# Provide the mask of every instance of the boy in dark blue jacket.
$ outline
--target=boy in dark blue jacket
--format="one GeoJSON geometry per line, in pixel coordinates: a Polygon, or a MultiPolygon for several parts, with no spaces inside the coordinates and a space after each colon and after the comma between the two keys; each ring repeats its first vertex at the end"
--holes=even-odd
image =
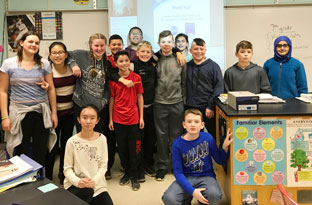
{"type": "Polygon", "coordinates": [[[212,163],[212,158],[219,164],[223,164],[226,162],[228,155],[228,149],[233,140],[229,138],[232,134],[228,131],[221,150],[218,149],[215,141],[209,133],[201,132],[199,131],[204,128],[204,123],[202,120],[203,114],[197,109],[190,109],[185,111],[183,126],[186,129],[187,133],[175,139],[172,146],[172,155],[173,169],[176,180],[170,186],[163,195],[162,199],[165,205],[178,204],[191,204],[192,197],[196,198],[200,203],[213,205],[222,199],[222,193],[214,175],[212,163]]]}
{"type": "Polygon", "coordinates": [[[186,82],[186,107],[199,109],[202,113],[206,128],[211,135],[215,138],[215,126],[216,128],[215,119],[215,108],[214,99],[218,97],[224,90],[224,84],[221,70],[218,64],[212,60],[205,57],[206,51],[206,45],[204,40],[199,38],[195,38],[192,43],[190,51],[193,57],[191,61],[187,63],[186,82]]]}

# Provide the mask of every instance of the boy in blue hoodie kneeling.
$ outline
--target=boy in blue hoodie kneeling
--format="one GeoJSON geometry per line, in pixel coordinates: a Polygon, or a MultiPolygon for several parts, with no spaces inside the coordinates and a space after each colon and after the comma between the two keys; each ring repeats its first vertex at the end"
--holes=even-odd
{"type": "Polygon", "coordinates": [[[187,132],[187,133],[175,139],[172,146],[172,155],[173,169],[176,180],[169,187],[164,194],[162,198],[165,205],[182,204],[191,204],[192,199],[193,197],[198,200],[202,204],[215,204],[222,199],[222,193],[213,171],[212,158],[219,164],[224,164],[227,160],[229,147],[233,140],[234,139],[230,139],[231,134],[229,129],[221,149],[218,148],[214,139],[209,133],[201,132],[204,126],[204,122],[202,121],[203,115],[198,109],[190,109],[185,111],[183,125],[187,132]]]}

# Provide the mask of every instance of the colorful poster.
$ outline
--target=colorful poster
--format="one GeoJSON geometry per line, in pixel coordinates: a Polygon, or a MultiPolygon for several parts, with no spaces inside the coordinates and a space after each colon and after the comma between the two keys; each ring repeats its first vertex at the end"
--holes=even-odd
{"type": "Polygon", "coordinates": [[[262,119],[260,120],[233,120],[233,135],[234,139],[233,144],[233,165],[234,185],[265,185],[286,184],[286,147],[285,132],[286,122],[285,120],[267,119],[262,119]]]}
{"type": "Polygon", "coordinates": [[[312,119],[303,119],[297,118],[295,119],[291,119],[286,121],[287,128],[286,129],[287,134],[286,138],[287,146],[287,186],[292,187],[300,187],[311,186],[312,182],[312,119]]]}
{"type": "Polygon", "coordinates": [[[42,39],[63,39],[62,12],[38,12],[34,14],[35,20],[35,30],[39,35],[41,40],[42,39]]]}

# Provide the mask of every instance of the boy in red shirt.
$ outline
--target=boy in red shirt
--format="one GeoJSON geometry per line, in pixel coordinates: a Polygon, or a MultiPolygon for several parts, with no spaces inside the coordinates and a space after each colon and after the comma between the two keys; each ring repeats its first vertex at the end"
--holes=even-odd
{"type": "Polygon", "coordinates": [[[110,131],[114,129],[118,147],[118,151],[122,166],[125,170],[125,175],[120,180],[120,185],[126,185],[131,181],[132,188],[135,192],[140,188],[140,184],[138,182],[138,173],[139,155],[141,148],[141,142],[139,130],[144,128],[143,113],[143,91],[141,77],[129,70],[130,66],[130,59],[127,52],[123,51],[118,51],[114,56],[115,63],[119,70],[118,74],[122,77],[133,82],[134,86],[130,87],[127,87],[123,84],[119,82],[111,81],[109,83],[111,91],[111,95],[109,105],[109,115],[110,113],[109,125],[110,131]]]}

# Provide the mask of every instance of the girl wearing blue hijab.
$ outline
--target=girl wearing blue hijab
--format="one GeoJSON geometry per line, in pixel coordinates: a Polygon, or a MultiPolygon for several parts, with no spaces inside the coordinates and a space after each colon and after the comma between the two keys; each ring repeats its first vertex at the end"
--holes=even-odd
{"type": "Polygon", "coordinates": [[[292,98],[300,96],[301,93],[307,93],[308,91],[306,76],[304,66],[300,61],[295,58],[291,57],[292,47],[292,43],[290,39],[286,36],[279,36],[274,42],[274,57],[268,60],[264,64],[264,68],[268,76],[272,90],[272,94],[281,98],[284,99],[292,98]]]}

